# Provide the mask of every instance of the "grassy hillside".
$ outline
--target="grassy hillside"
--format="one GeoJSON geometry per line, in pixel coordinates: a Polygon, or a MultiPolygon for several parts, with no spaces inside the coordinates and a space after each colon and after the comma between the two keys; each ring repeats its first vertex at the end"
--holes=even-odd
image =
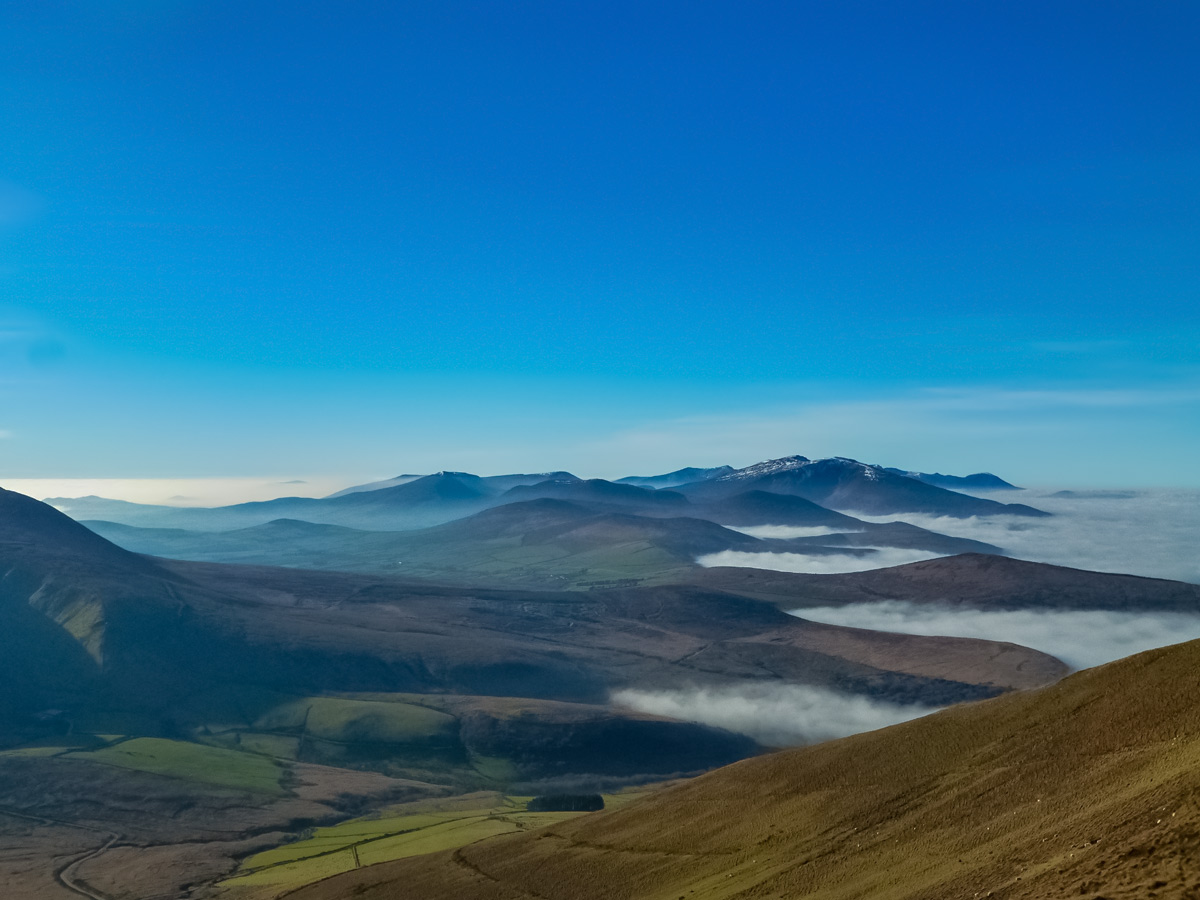
{"type": "Polygon", "coordinates": [[[1072,676],[1054,686],[962,707],[873,733],[738,763],[618,810],[558,824],[533,834],[501,838],[450,852],[360,870],[299,891],[294,900],[422,898],[596,898],[818,898],[822,900],[941,900],[948,897],[1047,898],[1195,898],[1200,883],[1200,641],[1142,654],[1072,676]]]}

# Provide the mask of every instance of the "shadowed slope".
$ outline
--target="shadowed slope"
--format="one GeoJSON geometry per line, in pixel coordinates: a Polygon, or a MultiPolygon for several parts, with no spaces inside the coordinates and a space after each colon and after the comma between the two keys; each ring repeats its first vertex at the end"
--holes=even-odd
{"type": "Polygon", "coordinates": [[[1200,884],[1200,641],[1149,652],[1076,674],[1055,686],[950,710],[916,721],[830,743],[735,764],[611,813],[600,813],[535,832],[355,872],[297,891],[293,900],[438,898],[604,900],[611,898],[739,898],[812,897],[824,900],[941,900],[948,897],[1052,898],[1193,898],[1200,884]]]}

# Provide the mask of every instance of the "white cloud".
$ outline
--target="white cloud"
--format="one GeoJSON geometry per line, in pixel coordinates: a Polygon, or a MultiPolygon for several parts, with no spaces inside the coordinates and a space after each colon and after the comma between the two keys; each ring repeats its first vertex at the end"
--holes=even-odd
{"type": "Polygon", "coordinates": [[[698,558],[696,563],[706,567],[728,566],[767,569],[779,571],[815,574],[832,574],[864,571],[932,559],[942,555],[920,551],[891,548],[859,548],[866,552],[861,555],[842,553],[815,555],[796,553],[761,553],[729,550],[705,555],[698,558]]]}
{"type": "MultiPolygon", "coordinates": [[[[1016,558],[1097,571],[1124,573],[1200,583],[1200,555],[1197,551],[1197,537],[1200,533],[1200,489],[1145,489],[1077,491],[1063,497],[1053,488],[1019,492],[977,493],[1004,501],[1019,501],[1053,513],[1049,518],[997,516],[960,519],[917,514],[859,517],[872,522],[905,521],[936,532],[997,545],[1016,558]]],[[[847,553],[821,556],[792,553],[756,553],[729,551],[703,556],[697,561],[704,566],[739,566],[817,574],[863,571],[933,558],[940,555],[896,549],[881,549],[866,555],[847,553]]],[[[762,526],[737,529],[759,537],[794,537],[787,526],[762,526]]]]}
{"type": "Polygon", "coordinates": [[[1077,668],[1094,666],[1149,649],[1200,638],[1200,615],[1101,611],[1052,611],[1034,610],[984,611],[892,601],[880,601],[842,606],[796,609],[791,614],[813,621],[829,624],[899,633],[977,638],[1015,643],[1048,653],[1077,668]]]}
{"type": "Polygon", "coordinates": [[[864,529],[842,528],[836,528],[820,526],[760,525],[746,527],[728,526],[724,527],[752,536],[763,539],[788,539],[808,537],[825,536],[833,534],[856,533],[861,533],[864,529]]]}
{"type": "Polygon", "coordinates": [[[1004,516],[958,519],[914,514],[884,517],[859,516],[870,521],[889,521],[897,518],[934,531],[991,543],[1019,558],[1086,569],[1174,579],[1200,583],[1200,555],[1197,551],[1200,532],[1200,489],[1133,489],[1125,491],[1081,491],[1072,496],[1058,496],[1054,489],[981,495],[1025,503],[1055,514],[1051,517],[1034,519],[1004,516]]]}
{"type": "Polygon", "coordinates": [[[642,712],[710,725],[745,734],[768,746],[786,746],[812,743],[876,729],[925,715],[936,710],[929,707],[888,703],[811,686],[784,684],[750,684],[736,686],[660,691],[622,690],[613,695],[613,703],[642,712]]]}

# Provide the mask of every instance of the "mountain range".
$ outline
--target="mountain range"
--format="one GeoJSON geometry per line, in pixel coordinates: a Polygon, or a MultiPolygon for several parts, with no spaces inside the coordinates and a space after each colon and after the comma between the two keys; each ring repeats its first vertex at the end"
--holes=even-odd
{"type": "MultiPolygon", "coordinates": [[[[686,503],[704,506],[748,492],[762,492],[799,498],[839,512],[889,516],[913,512],[956,517],[1001,515],[1044,516],[1044,512],[1022,504],[1007,504],[967,495],[877,467],[839,458],[815,461],[797,455],[736,470],[680,470],[672,475],[635,479],[641,482],[660,480],[661,484],[646,486],[624,480],[581,479],[564,472],[483,477],[461,472],[443,472],[411,479],[407,476],[348,489],[325,498],[285,498],[213,508],[185,508],[134,504],[95,497],[53,498],[46,501],[77,519],[109,521],[127,525],[220,531],[252,526],[283,518],[372,530],[404,530],[433,526],[509,502],[546,497],[603,503],[632,508],[644,514],[670,508],[679,516],[686,503]],[[697,481],[665,484],[688,473],[700,473],[697,481]]],[[[785,522],[755,522],[759,524],[789,524],[785,522]]]]}
{"type": "Polygon", "coordinates": [[[1125,826],[1149,803],[1190,770],[1166,743],[1172,715],[1186,728],[1195,711],[1167,695],[1200,650],[1177,648],[1075,676],[1053,655],[1002,641],[889,633],[807,621],[804,608],[890,601],[969,610],[1200,614],[1200,585],[1056,567],[1005,557],[1003,548],[936,533],[897,518],[905,511],[939,515],[1039,517],[1042,511],[965,494],[855,460],[790,457],[740,469],[687,470],[608,482],[559,472],[482,477],[451,471],[358,485],[322,499],[292,498],[213,509],[151,507],[92,498],[45,503],[0,489],[0,838],[23,862],[0,876],[0,892],[16,897],[179,897],[264,900],[299,888],[299,897],[748,896],[942,897],[987,884],[1000,893],[1054,896],[1063,886],[1115,897],[1150,888],[1135,877],[1153,845],[1125,826]],[[747,717],[786,718],[833,720],[894,721],[949,706],[942,714],[803,750],[775,751],[779,730],[752,729],[747,717]],[[873,560],[884,550],[913,550],[939,559],[822,576],[716,564],[730,554],[873,560]],[[1053,842],[1089,817],[1125,848],[1084,871],[1053,842]],[[614,813],[513,813],[518,796],[601,791],[614,813]],[[1068,813],[1071,792],[1085,799],[1077,820],[1068,813]],[[445,846],[450,853],[398,860],[445,846]]]}

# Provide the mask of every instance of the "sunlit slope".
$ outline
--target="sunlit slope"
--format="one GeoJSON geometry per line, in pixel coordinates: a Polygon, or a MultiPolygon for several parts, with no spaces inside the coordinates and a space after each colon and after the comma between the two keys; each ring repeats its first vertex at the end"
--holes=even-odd
{"type": "Polygon", "coordinates": [[[1142,654],[1078,674],[1041,691],[1013,694],[856,737],[737,763],[612,813],[591,815],[528,835],[501,838],[454,851],[360,870],[297,892],[294,900],[337,898],[596,898],[787,898],[900,900],[991,897],[1186,898],[1200,893],[1200,641],[1142,654]]]}

